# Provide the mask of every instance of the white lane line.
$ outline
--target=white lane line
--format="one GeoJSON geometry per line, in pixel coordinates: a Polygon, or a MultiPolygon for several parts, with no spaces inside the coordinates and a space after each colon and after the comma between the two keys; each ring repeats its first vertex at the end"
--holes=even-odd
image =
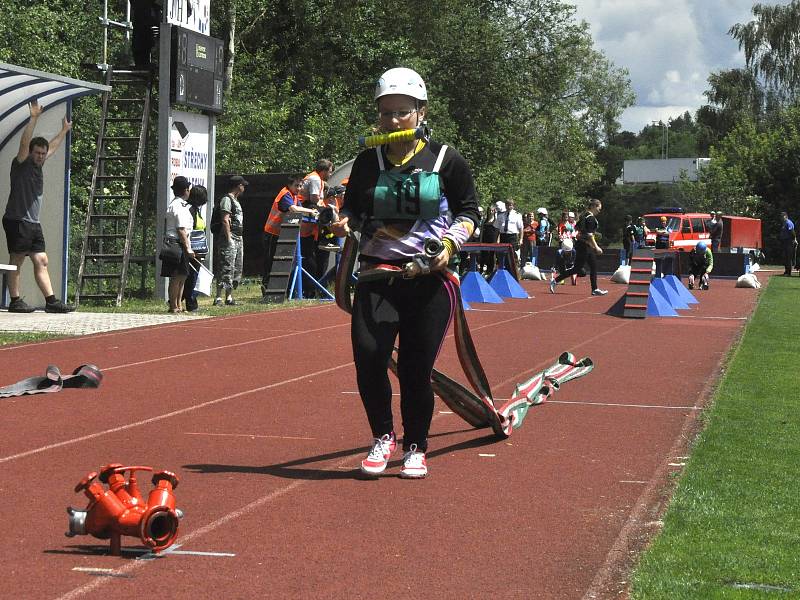
{"type": "Polygon", "coordinates": [[[267,385],[239,392],[187,407],[121,426],[40,447],[12,455],[0,458],[0,464],[39,453],[93,439],[113,433],[130,429],[197,410],[229,400],[269,390],[278,387],[341,369],[353,365],[352,361],[340,365],[267,385]]]}
{"type": "Polygon", "coordinates": [[[704,410],[704,407],[694,406],[675,406],[653,405],[626,404],[620,403],[605,403],[581,401],[548,400],[543,404],[564,404],[585,405],[611,407],[640,408],[655,409],[680,410],[689,410],[696,411],[704,410]]]}
{"type": "Polygon", "coordinates": [[[481,457],[496,457],[496,454],[484,453],[479,453],[478,456],[481,457]]]}
{"type": "MultiPolygon", "coordinates": [[[[703,407],[691,406],[674,406],[652,405],[629,404],[619,403],[605,403],[581,401],[548,400],[543,404],[569,404],[614,407],[641,408],[650,408],[676,410],[703,410],[703,407]]],[[[342,391],[341,394],[353,395],[357,395],[358,391],[342,391]]],[[[495,398],[495,401],[499,403],[508,399],[495,398]]],[[[442,414],[454,414],[449,411],[438,411],[442,414]]],[[[399,396],[399,393],[393,393],[392,396],[399,396]]]]}
{"type": "Polygon", "coordinates": [[[218,552],[196,551],[180,550],[172,553],[178,555],[204,556],[215,557],[234,557],[237,555],[234,553],[218,552]]]}
{"type": "Polygon", "coordinates": [[[135,560],[152,560],[162,558],[168,555],[184,555],[210,557],[235,557],[236,553],[200,551],[179,550],[183,544],[178,544],[170,547],[161,552],[156,553],[143,549],[139,549],[129,550],[129,552],[134,552],[142,554],[135,560]]]}
{"type": "Polygon", "coordinates": [[[223,350],[256,344],[260,344],[291,337],[295,337],[302,334],[316,333],[342,327],[349,327],[349,323],[333,325],[318,328],[294,332],[224,345],[220,345],[211,347],[167,356],[163,356],[150,359],[107,367],[101,367],[103,372],[164,361],[211,352],[216,352],[223,350]]]}
{"type": "Polygon", "coordinates": [[[309,437],[281,436],[275,435],[263,435],[239,433],[217,433],[195,432],[184,432],[185,435],[209,436],[228,437],[244,437],[251,438],[270,439],[293,440],[314,440],[317,438],[309,437]]]}
{"type": "Polygon", "coordinates": [[[111,574],[117,572],[112,568],[78,567],[73,567],[72,571],[84,572],[97,573],[106,573],[111,574]]]}

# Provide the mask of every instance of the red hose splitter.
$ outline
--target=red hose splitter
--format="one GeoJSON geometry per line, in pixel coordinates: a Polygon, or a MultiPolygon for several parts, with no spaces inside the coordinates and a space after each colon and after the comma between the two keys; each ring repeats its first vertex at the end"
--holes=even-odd
{"type": "Polygon", "coordinates": [[[110,539],[110,551],[112,555],[121,555],[121,535],[136,537],[154,552],[162,551],[172,545],[177,537],[179,521],[183,514],[175,505],[174,491],[179,481],[178,476],[168,470],[154,473],[152,480],[154,487],[145,501],[139,489],[135,471],[153,471],[153,467],[141,466],[124,466],[118,463],[112,463],[102,468],[100,473],[91,472],[76,485],[75,492],[83,491],[90,501],[85,511],[68,507],[69,527],[68,537],[87,534],[102,539],[110,539]],[[126,471],[130,473],[127,481],[124,475],[126,471]],[[101,482],[108,485],[108,489],[104,488],[101,482]]]}

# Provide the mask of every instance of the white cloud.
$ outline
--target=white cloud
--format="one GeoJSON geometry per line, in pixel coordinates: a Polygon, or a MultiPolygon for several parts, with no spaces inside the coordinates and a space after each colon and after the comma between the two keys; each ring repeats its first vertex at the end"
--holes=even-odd
{"type": "MultiPolygon", "coordinates": [[[[688,110],[693,114],[704,101],[703,93],[707,88],[707,79],[712,72],[744,65],[744,59],[736,41],[726,33],[735,23],[748,21],[751,17],[752,0],[673,0],[669,3],[662,0],[571,0],[577,9],[576,17],[589,23],[595,44],[618,67],[627,68],[637,97],[636,105],[625,112],[621,119],[624,128],[636,132],[651,121],[679,115],[688,110]]],[[[788,4],[790,0],[780,0],[780,4],[788,4]]]]}

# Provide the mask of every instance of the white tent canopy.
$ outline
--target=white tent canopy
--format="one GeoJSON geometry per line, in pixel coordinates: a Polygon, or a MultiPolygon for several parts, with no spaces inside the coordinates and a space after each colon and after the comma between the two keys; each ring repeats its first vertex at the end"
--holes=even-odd
{"type": "Polygon", "coordinates": [[[62,103],[90,94],[98,94],[109,90],[109,86],[82,81],[29,69],[0,62],[0,150],[2,150],[12,137],[25,126],[30,115],[28,105],[32,100],[37,99],[40,105],[46,110],[62,103]]]}

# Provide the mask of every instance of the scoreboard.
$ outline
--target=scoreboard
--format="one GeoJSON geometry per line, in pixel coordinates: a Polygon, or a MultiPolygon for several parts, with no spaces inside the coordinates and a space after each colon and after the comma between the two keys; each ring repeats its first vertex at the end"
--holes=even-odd
{"type": "Polygon", "coordinates": [[[223,113],[224,49],[222,40],[201,34],[191,30],[173,25],[171,29],[171,46],[172,50],[170,95],[172,103],[183,105],[214,113],[223,113]]]}

